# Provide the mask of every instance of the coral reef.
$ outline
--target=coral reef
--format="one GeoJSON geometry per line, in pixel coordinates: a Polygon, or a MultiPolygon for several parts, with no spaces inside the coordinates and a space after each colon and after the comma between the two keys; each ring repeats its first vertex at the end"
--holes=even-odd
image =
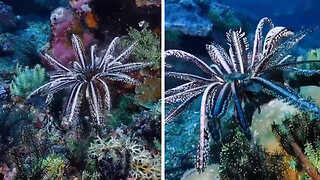
{"type": "Polygon", "coordinates": [[[0,2],[0,32],[2,32],[7,31],[16,27],[17,25],[17,17],[14,15],[13,10],[11,6],[7,5],[1,1],[0,2]]]}
{"type": "Polygon", "coordinates": [[[216,27],[222,29],[229,29],[241,26],[242,25],[241,22],[234,13],[228,6],[225,6],[214,1],[209,1],[204,3],[209,5],[209,9],[206,16],[212,21],[215,26],[216,27]]]}
{"type": "Polygon", "coordinates": [[[0,179],[9,180],[19,179],[46,180],[78,179],[87,180],[116,179],[160,179],[161,172],[160,113],[152,107],[161,107],[155,103],[160,99],[159,93],[160,61],[160,1],[141,2],[138,7],[134,0],[125,1],[111,0],[28,0],[5,0],[0,2],[0,164],[0,179]],[[100,158],[90,157],[90,143],[97,137],[107,140],[114,138],[122,144],[118,147],[104,148],[100,158]],[[135,86],[140,84],[139,94],[135,95],[135,86]],[[138,96],[145,96],[144,105],[138,96]],[[50,80],[46,84],[46,71],[50,80]],[[129,27],[135,28],[132,32],[128,33],[129,27]],[[142,91],[152,90],[151,95],[142,91]],[[38,94],[47,96],[46,101],[38,94]],[[52,95],[60,90],[58,97],[52,95]],[[107,118],[116,123],[105,121],[107,118]],[[121,39],[114,36],[126,37],[121,39]],[[122,42],[126,40],[127,46],[122,42]]]}
{"type": "Polygon", "coordinates": [[[45,69],[40,66],[41,65],[36,65],[33,69],[29,69],[29,67],[27,66],[23,68],[21,66],[17,66],[15,72],[16,75],[10,85],[10,93],[17,96],[26,97],[33,91],[41,86],[45,83],[45,69]]]}
{"type": "Polygon", "coordinates": [[[83,31],[79,17],[71,10],[65,8],[59,7],[52,12],[50,17],[51,25],[50,50],[51,48],[53,58],[57,59],[58,62],[66,66],[75,61],[76,57],[74,53],[70,39],[71,34],[77,34],[81,35],[84,43],[84,47],[88,47],[92,42],[92,36],[88,33],[83,32],[83,31]]]}
{"type": "Polygon", "coordinates": [[[188,1],[191,3],[186,5],[178,3],[174,1],[166,1],[165,15],[165,29],[171,31],[179,31],[185,34],[195,36],[206,36],[212,30],[213,24],[208,18],[199,16],[199,13],[201,10],[198,6],[191,1],[188,1]],[[179,9],[179,11],[176,10],[179,9]]]}

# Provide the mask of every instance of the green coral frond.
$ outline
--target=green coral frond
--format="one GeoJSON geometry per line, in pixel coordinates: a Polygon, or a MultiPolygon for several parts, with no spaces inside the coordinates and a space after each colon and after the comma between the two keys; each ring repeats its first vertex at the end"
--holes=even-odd
{"type": "Polygon", "coordinates": [[[136,60],[142,62],[153,63],[152,68],[153,69],[159,69],[161,66],[161,58],[160,41],[158,36],[150,30],[145,29],[145,28],[140,31],[132,28],[128,31],[128,36],[120,43],[120,47],[126,47],[136,41],[137,41],[137,45],[134,48],[132,54],[134,56],[136,60]]]}
{"type": "Polygon", "coordinates": [[[16,76],[14,76],[14,80],[11,82],[10,87],[11,94],[22,97],[27,97],[31,92],[45,83],[45,79],[46,75],[44,67],[43,69],[38,63],[33,69],[29,69],[29,67],[27,66],[23,68],[22,66],[17,65],[16,69],[15,67],[15,72],[16,76]]]}

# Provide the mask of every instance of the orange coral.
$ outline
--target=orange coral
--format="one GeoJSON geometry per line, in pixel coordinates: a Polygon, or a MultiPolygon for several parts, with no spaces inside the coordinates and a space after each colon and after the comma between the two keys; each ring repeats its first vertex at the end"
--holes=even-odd
{"type": "Polygon", "coordinates": [[[88,27],[92,28],[96,28],[98,24],[98,20],[96,16],[91,12],[88,12],[86,15],[86,16],[85,20],[87,25],[88,25],[88,27]]]}
{"type": "Polygon", "coordinates": [[[161,79],[159,78],[146,78],[146,79],[143,85],[137,86],[135,90],[139,99],[142,103],[154,102],[160,99],[161,97],[161,79]]]}

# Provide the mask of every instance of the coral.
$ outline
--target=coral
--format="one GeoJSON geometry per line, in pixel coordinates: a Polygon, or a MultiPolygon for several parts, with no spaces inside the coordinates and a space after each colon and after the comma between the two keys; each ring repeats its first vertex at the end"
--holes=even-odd
{"type": "Polygon", "coordinates": [[[0,174],[4,175],[3,176],[3,180],[14,180],[16,176],[17,171],[16,168],[11,169],[13,170],[9,169],[9,167],[5,164],[4,164],[0,166],[0,174]]]}
{"type": "Polygon", "coordinates": [[[232,28],[241,26],[241,21],[237,18],[229,7],[225,6],[213,1],[212,0],[209,4],[209,9],[206,16],[212,21],[215,26],[221,28],[226,29],[230,29],[232,28]]]}
{"type": "Polygon", "coordinates": [[[149,6],[155,6],[160,7],[161,1],[159,0],[135,0],[135,2],[138,7],[149,6]]]}
{"type": "Polygon", "coordinates": [[[263,179],[285,179],[286,167],[284,161],[284,154],[279,153],[271,154],[267,154],[263,148],[258,144],[251,144],[243,134],[241,131],[237,131],[237,132],[233,138],[233,141],[224,145],[221,152],[220,156],[221,160],[220,171],[219,171],[221,179],[253,179],[256,177],[263,179]]]}
{"type": "Polygon", "coordinates": [[[70,39],[71,34],[77,34],[81,35],[81,37],[84,43],[84,47],[88,47],[92,42],[93,38],[91,34],[83,31],[79,17],[72,11],[61,7],[54,10],[51,14],[50,20],[51,22],[51,30],[50,45],[50,49],[52,53],[53,58],[57,59],[58,62],[66,66],[75,61],[76,57],[74,53],[70,39]]]}
{"type": "Polygon", "coordinates": [[[17,17],[13,14],[13,10],[11,6],[4,4],[1,0],[0,2],[0,32],[5,31],[7,31],[16,27],[17,25],[17,17]]]}
{"type": "Polygon", "coordinates": [[[139,99],[139,100],[141,104],[145,104],[145,106],[151,106],[149,105],[157,101],[161,98],[161,78],[151,77],[153,78],[146,78],[144,81],[144,83],[138,86],[136,86],[135,91],[137,99],[139,99]]]}
{"type": "MultiPolygon", "coordinates": [[[[297,59],[298,62],[314,60],[320,60],[320,49],[311,49],[311,50],[307,52],[304,56],[299,56],[297,59]]],[[[304,64],[298,66],[305,68],[306,69],[320,69],[320,67],[318,63],[311,63],[309,64],[304,64]]]]}
{"type": "Polygon", "coordinates": [[[159,141],[161,140],[161,117],[160,102],[156,104],[155,104],[151,109],[143,111],[139,114],[137,114],[133,115],[133,121],[135,125],[134,127],[136,135],[145,139],[151,144],[153,143],[155,139],[159,141]]]}
{"type": "Polygon", "coordinates": [[[182,3],[178,3],[175,1],[166,1],[165,15],[165,29],[171,31],[179,31],[185,34],[193,36],[207,36],[212,29],[213,25],[208,18],[199,15],[201,10],[198,6],[194,4],[190,5],[183,5],[182,3]],[[179,9],[179,11],[176,10],[179,9]]]}
{"type": "Polygon", "coordinates": [[[196,169],[192,169],[186,172],[181,179],[182,180],[197,180],[201,179],[206,180],[212,179],[210,180],[216,180],[221,179],[219,175],[219,164],[214,164],[212,165],[208,165],[208,166],[204,172],[200,174],[198,173],[197,173],[196,169]]]}
{"type": "Polygon", "coordinates": [[[74,63],[72,68],[68,68],[47,54],[45,56],[47,60],[55,69],[55,74],[51,75],[48,83],[42,86],[29,95],[29,97],[39,93],[46,94],[48,98],[46,102],[50,102],[53,95],[57,92],[72,86],[72,89],[69,95],[69,97],[63,113],[63,124],[69,128],[74,123],[78,123],[77,119],[82,100],[83,98],[88,102],[91,118],[92,116],[92,121],[96,128],[99,129],[105,118],[105,110],[110,111],[111,105],[111,97],[108,83],[104,82],[107,80],[118,81],[130,84],[139,84],[139,81],[136,80],[125,74],[148,66],[151,64],[145,63],[124,63],[123,61],[131,52],[136,43],[131,45],[118,56],[114,56],[115,49],[119,43],[119,39],[116,36],[104,53],[103,57],[98,57],[96,53],[95,45],[91,46],[91,57],[90,61],[86,56],[84,47],[79,36],[72,34],[72,43],[77,59],[74,63]]]}
{"type": "Polygon", "coordinates": [[[45,83],[45,69],[40,66],[41,65],[36,65],[33,69],[29,69],[28,65],[24,68],[20,67],[22,66],[17,66],[15,72],[16,75],[10,85],[10,92],[14,95],[23,97],[27,97],[30,93],[45,83]]]}
{"type": "Polygon", "coordinates": [[[312,29],[305,30],[295,33],[284,27],[275,27],[269,18],[262,18],[259,22],[256,29],[252,52],[249,57],[249,45],[245,34],[241,29],[237,31],[230,30],[226,34],[229,46],[229,54],[220,46],[214,42],[206,46],[209,55],[213,63],[211,66],[195,56],[189,53],[179,50],[167,50],[165,53],[166,58],[172,56],[182,60],[193,62],[205,75],[197,75],[195,71],[191,73],[175,72],[177,71],[166,72],[166,76],[186,81],[184,84],[168,89],[165,93],[165,103],[177,105],[169,111],[164,122],[169,123],[182,113],[186,109],[202,94],[200,110],[200,133],[197,158],[197,168],[199,172],[204,171],[207,161],[210,132],[213,137],[219,136],[220,126],[220,120],[226,113],[231,100],[234,105],[235,114],[243,131],[248,135],[248,125],[250,125],[250,114],[244,112],[243,102],[248,104],[253,103],[255,108],[258,107],[261,94],[266,94],[282,100],[297,108],[303,112],[309,112],[320,118],[320,108],[316,105],[312,99],[305,98],[291,88],[280,83],[272,80],[267,75],[277,70],[284,70],[285,69],[297,74],[316,74],[320,72],[316,70],[306,70],[293,67],[295,64],[290,57],[289,51],[295,44],[309,33],[313,31],[312,29]],[[271,27],[264,39],[263,32],[263,28],[267,24],[271,27]],[[287,41],[280,41],[285,38],[287,41]]]}
{"type": "Polygon", "coordinates": [[[35,114],[32,110],[30,105],[27,105],[19,103],[13,103],[6,101],[2,101],[0,105],[0,162],[5,162],[5,160],[9,154],[10,149],[20,144],[21,140],[22,137],[27,126],[28,126],[33,122],[35,118],[35,114]]]}
{"type": "Polygon", "coordinates": [[[43,177],[44,180],[51,180],[59,179],[63,178],[64,174],[64,169],[66,166],[66,161],[61,157],[56,154],[50,154],[42,161],[41,168],[44,170],[45,174],[43,177]]]}
{"type": "Polygon", "coordinates": [[[92,0],[70,0],[70,5],[77,13],[90,12],[91,12],[91,8],[89,7],[89,3],[90,4],[92,0]]]}
{"type": "Polygon", "coordinates": [[[132,54],[135,58],[137,61],[142,62],[152,63],[152,69],[159,69],[161,65],[161,60],[160,41],[158,36],[150,30],[148,30],[145,28],[140,31],[139,31],[135,29],[131,28],[128,33],[128,36],[124,39],[120,45],[120,47],[124,48],[133,43],[133,42],[137,42],[137,44],[134,48],[132,52],[132,54]]]}
{"type": "Polygon", "coordinates": [[[37,52],[40,52],[45,45],[46,45],[49,40],[50,30],[50,24],[48,21],[44,22],[33,22],[32,21],[25,23],[27,24],[27,28],[18,31],[19,38],[26,41],[31,41],[36,47],[37,52]]]}
{"type": "Polygon", "coordinates": [[[26,40],[17,36],[13,34],[7,33],[3,33],[5,34],[0,34],[0,71],[4,71],[11,74],[17,64],[26,65],[32,65],[32,66],[39,62],[40,62],[40,58],[37,52],[36,47],[29,39],[26,40]]]}
{"type": "Polygon", "coordinates": [[[97,172],[95,172],[91,174],[89,172],[85,171],[82,172],[81,180],[100,180],[101,174],[97,172]]]}
{"type": "Polygon", "coordinates": [[[108,126],[115,128],[119,127],[121,124],[128,125],[132,123],[133,119],[133,117],[132,117],[135,113],[140,112],[140,109],[134,97],[129,95],[125,96],[123,96],[120,100],[118,105],[117,106],[111,113],[110,121],[109,119],[108,122],[108,126]]]}
{"type": "Polygon", "coordinates": [[[88,152],[89,157],[98,159],[99,168],[103,171],[100,173],[110,173],[102,175],[108,175],[104,178],[113,178],[120,177],[124,178],[128,177],[145,180],[151,179],[154,180],[160,179],[161,175],[161,160],[160,155],[153,155],[141,145],[136,141],[124,138],[125,139],[120,139],[112,138],[106,141],[102,139],[98,138],[90,145],[88,152]]]}
{"type": "Polygon", "coordinates": [[[45,159],[44,154],[48,153],[48,151],[49,151],[47,142],[43,141],[41,141],[37,138],[34,130],[29,127],[24,129],[23,137],[22,140],[22,144],[14,149],[11,153],[12,158],[16,168],[17,168],[17,178],[20,179],[38,179],[39,177],[43,177],[46,173],[44,170],[43,164],[42,163],[45,159]]]}
{"type": "Polygon", "coordinates": [[[311,143],[315,147],[320,135],[320,128],[319,123],[320,119],[315,119],[310,115],[306,113],[298,114],[291,117],[288,117],[280,123],[274,123],[272,126],[272,130],[276,136],[287,153],[296,158],[298,162],[303,168],[308,175],[312,178],[319,178],[320,176],[316,168],[309,158],[310,157],[314,160],[312,156],[312,152],[310,151],[310,147],[305,149],[309,152],[309,156],[305,153],[303,147],[308,146],[307,143],[311,143]]]}

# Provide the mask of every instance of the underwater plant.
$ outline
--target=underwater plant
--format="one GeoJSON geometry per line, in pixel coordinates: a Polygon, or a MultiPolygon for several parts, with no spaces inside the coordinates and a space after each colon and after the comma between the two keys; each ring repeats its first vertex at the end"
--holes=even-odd
{"type": "Polygon", "coordinates": [[[32,69],[28,69],[30,68],[27,66],[23,69],[21,66],[17,66],[15,71],[16,75],[10,85],[10,92],[15,95],[18,96],[25,97],[27,96],[33,91],[44,84],[45,82],[45,69],[43,68],[38,64],[32,69]]]}
{"type": "Polygon", "coordinates": [[[201,172],[205,169],[207,160],[207,153],[209,145],[209,130],[214,138],[219,136],[220,121],[219,120],[224,114],[229,105],[230,101],[233,100],[236,118],[240,121],[241,128],[245,133],[247,130],[247,120],[243,110],[243,104],[246,100],[255,104],[258,96],[253,98],[252,94],[257,96],[262,91],[277,98],[285,101],[303,111],[310,112],[319,117],[320,113],[320,109],[313,101],[306,99],[289,87],[268,79],[267,74],[276,70],[288,70],[292,72],[303,74],[315,74],[320,72],[313,70],[307,70],[293,67],[298,64],[295,60],[289,53],[290,49],[309,33],[313,31],[313,29],[302,30],[296,33],[284,27],[275,27],[269,18],[262,18],[258,24],[255,33],[252,53],[249,53],[249,46],[245,34],[241,29],[236,31],[230,30],[226,34],[229,47],[229,56],[222,47],[214,42],[206,47],[213,64],[210,66],[200,59],[189,53],[179,50],[167,50],[164,57],[174,56],[183,60],[190,61],[200,68],[207,76],[201,76],[188,73],[172,72],[166,72],[166,76],[186,81],[188,82],[173,88],[169,89],[165,92],[165,103],[170,104],[180,104],[172,108],[166,116],[165,123],[169,123],[184,111],[193,102],[202,94],[200,110],[200,133],[196,166],[198,171],[201,172]],[[267,23],[271,28],[266,35],[263,42],[263,29],[267,23]],[[255,85],[260,88],[259,91],[251,85],[255,85]]]}
{"type": "Polygon", "coordinates": [[[37,89],[28,96],[30,97],[38,93],[46,94],[47,98],[46,102],[49,103],[53,95],[53,94],[72,85],[72,89],[69,95],[64,111],[64,117],[63,122],[70,125],[78,113],[83,95],[88,102],[90,107],[90,113],[93,118],[93,122],[100,126],[104,118],[104,110],[110,111],[111,99],[108,84],[104,81],[109,80],[120,81],[125,83],[138,84],[140,82],[123,73],[129,72],[143,68],[150,64],[141,62],[137,63],[123,63],[122,61],[130,54],[137,42],[132,44],[118,56],[114,56],[114,54],[116,47],[119,43],[119,37],[114,38],[102,57],[98,57],[96,53],[96,45],[91,46],[91,61],[88,61],[85,56],[84,47],[79,37],[73,34],[72,37],[72,44],[78,60],[73,62],[73,68],[68,68],[57,61],[47,54],[43,55],[46,59],[56,70],[54,74],[50,75],[50,81],[46,84],[37,89]]]}

